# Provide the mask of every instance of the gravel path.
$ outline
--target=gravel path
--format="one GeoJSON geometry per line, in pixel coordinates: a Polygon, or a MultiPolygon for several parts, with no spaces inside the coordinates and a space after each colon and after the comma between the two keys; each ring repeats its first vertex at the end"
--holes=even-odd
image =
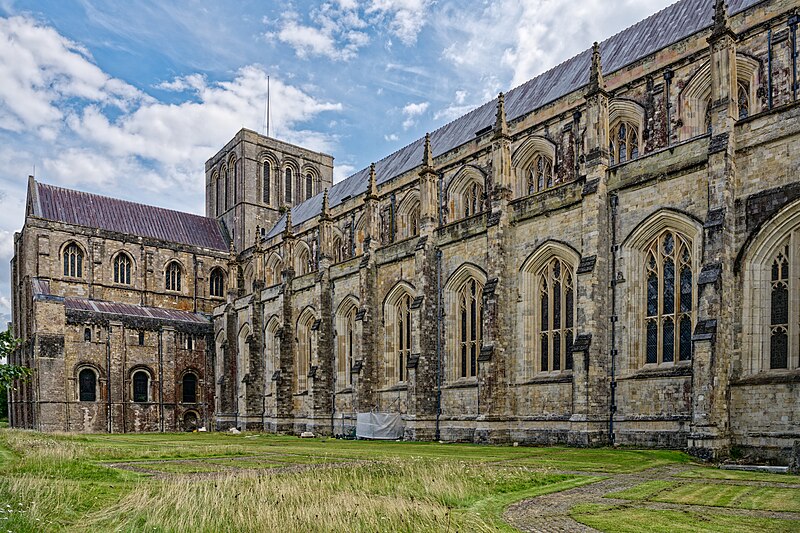
{"type": "MultiPolygon", "coordinates": [[[[624,490],[648,481],[657,480],[676,481],[684,483],[693,482],[703,483],[766,486],[800,489],[800,485],[759,481],[684,478],[675,476],[685,471],[695,469],[697,465],[671,465],[663,467],[657,467],[636,473],[611,475],[605,480],[560,492],[525,500],[510,506],[504,515],[505,520],[522,531],[547,533],[562,532],[587,532],[598,531],[572,519],[569,515],[569,510],[577,504],[592,503],[620,506],[632,506],[657,510],[671,510],[708,512],[712,508],[704,506],[675,504],[657,502],[633,501],[603,497],[607,494],[624,490]]],[[[720,514],[800,520],[800,513],[748,510],[714,507],[712,512],[720,514]]]]}

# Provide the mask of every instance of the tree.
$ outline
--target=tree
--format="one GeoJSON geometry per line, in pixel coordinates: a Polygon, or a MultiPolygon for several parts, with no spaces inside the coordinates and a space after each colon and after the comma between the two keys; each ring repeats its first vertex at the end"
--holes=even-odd
{"type": "MultiPolygon", "coordinates": [[[[22,366],[10,364],[0,364],[0,418],[6,418],[8,413],[7,396],[8,389],[12,387],[17,381],[27,381],[32,374],[32,369],[22,366]]],[[[0,332],[0,359],[8,359],[12,353],[20,344],[20,340],[15,338],[12,334],[11,330],[7,329],[6,331],[0,332]]]]}

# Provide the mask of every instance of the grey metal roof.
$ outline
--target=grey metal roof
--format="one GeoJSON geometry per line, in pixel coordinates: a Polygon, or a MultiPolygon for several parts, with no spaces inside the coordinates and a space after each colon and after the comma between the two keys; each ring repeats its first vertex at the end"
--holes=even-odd
{"type": "Polygon", "coordinates": [[[217,219],[102,196],[35,182],[37,200],[33,204],[33,215],[44,219],[102,229],[127,234],[221,251],[228,251],[228,242],[220,224],[217,219]]]}
{"type": "Polygon", "coordinates": [[[111,315],[182,322],[197,324],[210,324],[210,319],[202,314],[172,309],[148,307],[125,303],[65,297],[64,301],[65,309],[69,310],[82,311],[111,315]]]}
{"type": "MultiPolygon", "coordinates": [[[[610,73],[711,26],[715,0],[681,0],[600,43],[603,72],[610,73]]],[[[506,93],[505,100],[507,119],[512,120],[529,113],[588,84],[592,49],[588,49],[506,93]]],[[[494,124],[497,100],[494,99],[432,132],[431,141],[434,158],[475,138],[475,132],[494,124]]],[[[377,183],[384,183],[420,165],[423,157],[424,138],[420,138],[376,163],[377,183]]],[[[370,168],[365,168],[334,185],[329,192],[329,202],[331,206],[339,205],[345,198],[358,196],[366,191],[370,168]]],[[[292,208],[293,225],[297,225],[317,216],[322,208],[322,193],[292,208]]],[[[764,0],[728,0],[728,11],[732,15],[764,0]]],[[[284,230],[285,216],[280,219],[267,235],[268,239],[284,230]]]]}

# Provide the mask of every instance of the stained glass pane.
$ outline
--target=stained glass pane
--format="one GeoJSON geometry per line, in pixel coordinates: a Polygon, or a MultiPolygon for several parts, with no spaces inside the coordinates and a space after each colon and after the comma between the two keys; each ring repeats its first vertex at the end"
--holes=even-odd
{"type": "Polygon", "coordinates": [[[692,335],[691,320],[688,316],[681,317],[680,326],[680,343],[679,360],[683,361],[691,359],[692,351],[692,343],[691,339],[692,335]]]}
{"type": "Polygon", "coordinates": [[[780,278],[780,267],[778,262],[777,260],[773,262],[772,269],[772,281],[778,281],[780,278]]]}
{"type": "Polygon", "coordinates": [[[667,233],[664,238],[663,245],[663,252],[665,255],[669,255],[673,253],[674,247],[674,239],[672,233],[667,233]]]}
{"type": "Polygon", "coordinates": [[[692,271],[687,265],[681,269],[680,288],[680,308],[681,312],[690,312],[692,308],[692,271]]]}
{"type": "Polygon", "coordinates": [[[619,145],[618,159],[620,163],[624,163],[627,159],[627,150],[626,143],[622,140],[620,140],[619,145]]]}
{"type": "Polygon", "coordinates": [[[649,320],[647,324],[647,336],[646,340],[647,344],[646,349],[646,363],[657,363],[658,339],[658,330],[656,320],[649,320]]]}
{"type": "Polygon", "coordinates": [[[664,280],[663,289],[664,293],[663,300],[663,314],[670,314],[674,313],[675,304],[674,300],[675,296],[675,272],[674,261],[670,258],[666,258],[664,262],[664,280]]]}
{"type": "Polygon", "coordinates": [[[666,318],[663,323],[663,333],[662,362],[674,362],[674,348],[675,340],[674,323],[672,318],[666,318]]]}
{"type": "Polygon", "coordinates": [[[549,331],[549,319],[548,315],[549,305],[548,293],[547,288],[547,284],[543,282],[543,286],[540,293],[541,321],[541,331],[549,331]]]}
{"type": "Polygon", "coordinates": [[[560,370],[561,366],[561,337],[559,332],[553,332],[553,363],[552,367],[554,371],[560,370]]]}
{"type": "MultiPolygon", "coordinates": [[[[781,279],[786,280],[788,279],[788,262],[784,257],[781,266],[781,279]]],[[[79,261],[81,256],[79,254],[79,261]]]]}
{"type": "Polygon", "coordinates": [[[772,331],[770,346],[770,369],[785,369],[788,365],[788,339],[786,330],[783,328],[777,328],[772,331]]]}
{"type": "Polygon", "coordinates": [[[788,324],[788,289],[785,283],[780,283],[780,282],[773,285],[771,303],[771,324],[775,325],[788,324]]]}
{"type": "Polygon", "coordinates": [[[647,316],[649,317],[658,315],[658,279],[655,273],[651,272],[648,276],[647,289],[647,316]]]}

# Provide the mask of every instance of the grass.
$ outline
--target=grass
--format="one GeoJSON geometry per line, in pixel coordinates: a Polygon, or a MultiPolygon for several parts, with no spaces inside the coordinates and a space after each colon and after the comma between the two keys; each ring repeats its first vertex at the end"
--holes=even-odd
{"type": "Polygon", "coordinates": [[[607,497],[634,500],[717,507],[728,507],[740,509],[756,510],[800,512],[800,491],[792,488],[744,485],[740,484],[684,483],[665,481],[650,481],[620,492],[608,494],[607,497]]]}
{"type": "Polygon", "coordinates": [[[777,533],[786,533],[798,531],[797,521],[721,514],[710,511],[706,512],[645,509],[641,508],[608,506],[595,504],[583,504],[574,507],[569,514],[578,522],[602,531],[612,531],[620,533],[638,533],[644,531],[655,533],[717,533],[721,532],[734,533],[748,533],[766,531],[777,533]]]}
{"type": "Polygon", "coordinates": [[[762,472],[754,472],[730,470],[726,470],[714,468],[699,468],[680,473],[678,477],[699,479],[722,480],[745,481],[761,481],[775,483],[800,484],[800,476],[793,475],[777,474],[762,472]]]}

